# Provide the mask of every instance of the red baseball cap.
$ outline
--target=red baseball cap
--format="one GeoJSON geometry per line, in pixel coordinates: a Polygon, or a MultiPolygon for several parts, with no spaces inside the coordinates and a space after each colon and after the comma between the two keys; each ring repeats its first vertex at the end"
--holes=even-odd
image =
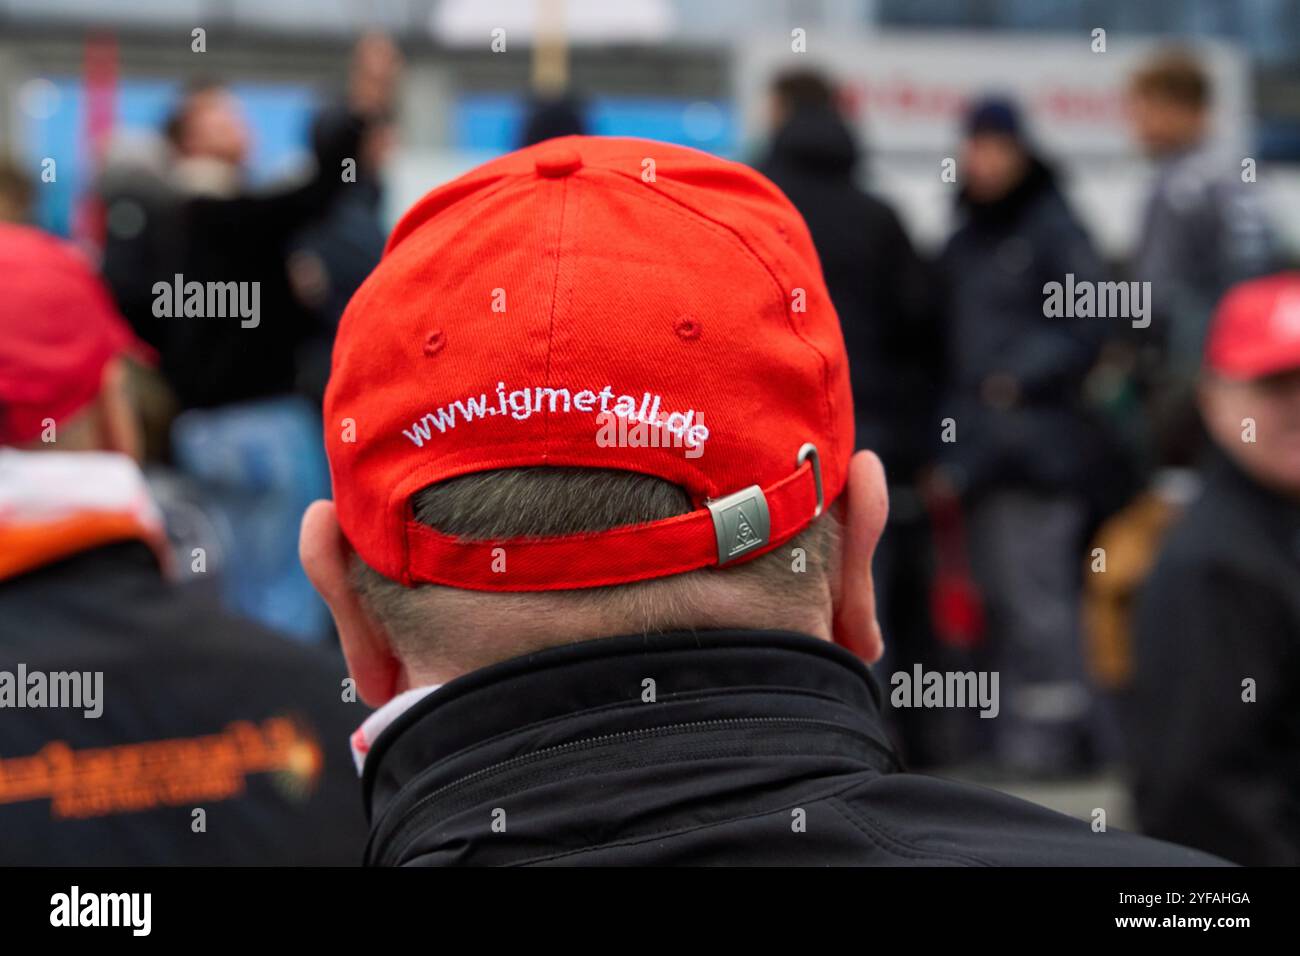
{"type": "Polygon", "coordinates": [[[1205,354],[1205,364],[1211,370],[1227,378],[1249,380],[1300,368],[1300,272],[1290,271],[1242,282],[1231,288],[1219,303],[1212,322],[1205,354]]]}
{"type": "Polygon", "coordinates": [[[690,149],[647,140],[574,136],[552,140],[498,158],[423,197],[396,226],[381,262],[350,302],[338,330],[325,405],[325,431],[339,521],[349,542],[368,566],[405,585],[435,583],[474,590],[533,591],[613,585],[751,559],[789,540],[841,494],[854,444],[853,410],[843,338],[809,234],[797,211],[774,185],[750,168],[690,149]],[[685,488],[697,509],[682,516],[595,533],[499,541],[462,540],[415,522],[409,499],[425,486],[469,473],[531,466],[561,466],[624,470],[654,476],[685,488]]]}
{"type": "Polygon", "coordinates": [[[0,223],[0,444],[17,444],[34,440],[41,434],[45,418],[59,423],[91,402],[100,392],[105,368],[114,357],[128,350],[149,351],[136,338],[118,312],[109,293],[80,253],[68,244],[32,227],[0,223]]]}

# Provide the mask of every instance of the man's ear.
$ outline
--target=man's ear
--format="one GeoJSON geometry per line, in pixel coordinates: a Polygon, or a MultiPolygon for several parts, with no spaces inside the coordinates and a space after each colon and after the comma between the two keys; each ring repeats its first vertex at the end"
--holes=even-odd
{"type": "Polygon", "coordinates": [[[342,649],[361,698],[372,707],[382,706],[402,689],[403,668],[382,628],[371,619],[349,581],[349,561],[351,550],[340,528],[333,501],[319,500],[309,506],[302,520],[299,551],[302,564],[310,581],[328,605],[338,630],[342,649]]]}
{"type": "Polygon", "coordinates": [[[835,641],[870,664],[879,660],[885,649],[876,613],[876,603],[871,568],[875,550],[885,526],[888,513],[888,494],[883,465],[874,453],[859,450],[851,459],[846,487],[843,496],[844,507],[839,566],[840,578],[833,623],[835,641]]]}

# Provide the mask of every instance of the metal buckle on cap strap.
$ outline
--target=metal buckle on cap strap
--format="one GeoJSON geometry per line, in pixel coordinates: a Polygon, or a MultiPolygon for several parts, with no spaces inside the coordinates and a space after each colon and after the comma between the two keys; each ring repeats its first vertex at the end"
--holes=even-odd
{"type": "MultiPolygon", "coordinates": [[[[724,565],[768,543],[770,539],[770,511],[764,491],[756,484],[705,504],[713,519],[718,556],[718,565],[724,565]]],[[[796,469],[801,468],[804,462],[811,458],[817,503],[815,507],[814,517],[822,515],[824,505],[824,496],[819,454],[814,443],[805,443],[797,452],[796,469]]]]}
{"type": "Polygon", "coordinates": [[[717,544],[719,565],[723,565],[767,544],[770,537],[770,514],[765,495],[759,485],[753,485],[737,492],[706,503],[712,516],[717,544]]]}

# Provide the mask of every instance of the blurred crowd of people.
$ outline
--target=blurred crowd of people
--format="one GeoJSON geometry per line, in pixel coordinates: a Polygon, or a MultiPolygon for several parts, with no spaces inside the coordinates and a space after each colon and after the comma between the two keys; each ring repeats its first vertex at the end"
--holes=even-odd
{"type": "MultiPolygon", "coordinates": [[[[756,163],[806,218],[841,322],[851,364],[859,446],[876,450],[888,470],[892,513],[874,568],[888,656],[881,669],[998,670],[1004,695],[999,720],[971,720],[969,712],[919,709],[894,713],[904,754],[918,767],[961,765],[989,776],[1067,777],[1126,762],[1144,830],[1243,862],[1300,863],[1300,274],[1289,272],[1264,213],[1263,186],[1241,180],[1239,160],[1219,154],[1209,132],[1210,81],[1193,56],[1163,53],[1131,79],[1132,131],[1157,166],[1136,246],[1124,262],[1105,261],[1069,202],[1059,169],[1036,147],[1016,102],[992,95],[968,106],[952,185],[956,227],[935,257],[919,253],[890,203],[858,187],[862,147],[841,110],[834,79],[809,70],[778,76],[771,87],[771,147],[756,163]],[[1149,281],[1152,322],[1046,314],[1045,285],[1149,281]]],[[[347,87],[313,122],[314,173],[290,188],[257,191],[247,185],[248,134],[233,94],[217,80],[188,85],[163,131],[162,150],[109,161],[99,185],[108,225],[100,273],[136,344],[95,405],[78,452],[135,451],[138,439],[110,426],[119,400],[132,402],[143,425],[138,441],[173,562],[194,591],[215,580],[224,612],[125,574],[148,563],[148,549],[51,576],[44,561],[1,562],[0,605],[11,623],[42,596],[96,589],[154,661],[167,629],[189,632],[177,656],[195,655],[213,680],[169,689],[170,703],[146,688],[122,740],[138,738],[165,709],[194,707],[253,722],[292,708],[314,714],[320,738],[345,736],[346,707],[291,700],[295,667],[330,667],[326,657],[258,629],[226,623],[230,612],[306,643],[329,643],[327,614],[298,567],[296,526],[307,503],[329,493],[319,414],[334,329],[345,305],[384,250],[380,174],[392,145],[401,56],[377,35],[357,44],[347,87]],[[155,283],[173,278],[260,283],[261,323],[248,328],[217,320],[175,322],[157,315],[155,283]],[[223,686],[222,673],[261,671],[270,658],[285,670],[239,692],[223,686]]],[[[580,102],[538,102],[525,142],[582,131],[580,102]]],[[[21,221],[32,196],[27,176],[0,166],[0,220],[21,221]]],[[[40,435],[6,428],[2,444],[34,447],[40,435]]],[[[286,822],[252,817],[249,840],[286,822]]],[[[70,738],[64,727],[35,731],[32,741],[70,738]]],[[[0,753],[27,752],[6,734],[0,753]]]]}
{"type": "Polygon", "coordinates": [[[980,723],[948,709],[895,711],[906,755],[921,766],[965,766],[975,775],[1062,779],[1126,760],[1134,776],[1137,817],[1149,832],[1245,862],[1300,861],[1299,697],[1300,525],[1300,357],[1294,331],[1300,288],[1268,223],[1261,189],[1210,137],[1211,81],[1193,55],[1170,50],[1153,59],[1130,80],[1128,110],[1134,136],[1157,167],[1136,245],[1126,262],[1105,262],[1066,197],[1060,173],[1030,138],[1016,103],[994,95],[970,104],[956,161],[954,230],[932,260],[915,252],[890,206],[855,185],[860,148],[839,109],[832,80],[813,71],[783,75],[772,85],[773,144],[761,167],[790,197],[809,224],[844,331],[852,366],[859,444],[879,452],[889,474],[892,514],[874,566],[888,653],[883,672],[922,666],[999,671],[1004,699],[999,719],[980,723]],[[1145,285],[1151,316],[1048,311],[1047,290],[1068,281],[1075,287],[1121,281],[1145,285]],[[1268,681],[1271,700],[1250,698],[1243,682],[1268,681]],[[1206,349],[1215,310],[1215,348],[1206,349]]]}

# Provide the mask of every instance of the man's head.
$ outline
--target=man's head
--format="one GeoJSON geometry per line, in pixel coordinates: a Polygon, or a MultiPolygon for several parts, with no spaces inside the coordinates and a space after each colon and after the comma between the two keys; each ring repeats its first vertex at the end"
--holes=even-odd
{"type": "Polygon", "coordinates": [[[1206,352],[1206,366],[1200,390],[1200,403],[1206,426],[1216,444],[1246,472],[1265,486],[1300,501],[1300,273],[1290,272],[1241,283],[1227,293],[1216,312],[1206,352]]]}
{"type": "Polygon", "coordinates": [[[813,69],[796,69],[778,74],[769,85],[769,107],[770,121],[773,128],[778,128],[796,114],[806,111],[837,111],[839,106],[837,92],[832,82],[825,74],[813,69]]]}
{"type": "Polygon", "coordinates": [[[431,683],[544,646],[621,633],[712,627],[788,628],[835,640],[871,660],[881,652],[870,582],[870,558],[887,510],[882,470],[870,453],[852,454],[852,407],[843,342],[806,227],[777,189],[747,167],[651,141],[567,138],[505,156],[428,195],[396,227],[383,261],[352,301],[341,325],[324,413],[336,502],[315,504],[304,520],[302,554],[309,575],[331,606],[359,689],[374,704],[407,687],[431,683]]]}
{"type": "Polygon", "coordinates": [[[348,99],[351,110],[368,117],[383,115],[391,111],[402,76],[403,58],[398,48],[386,34],[370,31],[359,38],[353,50],[348,83],[348,99]]]}
{"type": "Polygon", "coordinates": [[[976,203],[995,202],[1008,194],[1025,176],[1030,164],[1030,155],[1025,143],[1019,112],[1013,103],[1000,97],[990,97],[973,103],[967,113],[959,166],[965,194],[976,203]]]}
{"type": "Polygon", "coordinates": [[[1148,154],[1159,157],[1195,146],[1205,136],[1211,97],[1210,79],[1195,56],[1183,51],[1170,49],[1156,56],[1130,79],[1127,103],[1129,119],[1139,143],[1148,154]]]}
{"type": "Polygon", "coordinates": [[[239,167],[246,161],[251,145],[251,136],[238,100],[223,84],[211,79],[201,79],[187,86],[178,105],[166,125],[166,135],[179,156],[188,159],[208,159],[239,167]]]}
{"type": "Polygon", "coordinates": [[[79,254],[61,241],[30,227],[0,224],[0,444],[29,450],[116,451],[138,457],[140,442],[139,428],[128,398],[123,353],[141,347],[117,312],[106,289],[79,254]]]}

